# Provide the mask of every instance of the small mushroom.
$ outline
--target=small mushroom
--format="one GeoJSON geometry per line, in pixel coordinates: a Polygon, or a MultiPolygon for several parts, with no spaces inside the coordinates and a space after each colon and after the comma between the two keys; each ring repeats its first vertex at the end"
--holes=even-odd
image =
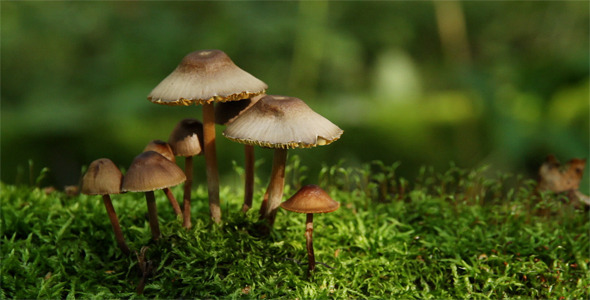
{"type": "MultiPolygon", "coordinates": [[[[231,122],[241,114],[248,109],[261,98],[265,95],[263,94],[252,98],[236,101],[218,103],[215,108],[215,119],[217,124],[226,125],[231,122]]],[[[244,203],[242,207],[242,212],[247,212],[252,207],[254,184],[255,158],[254,155],[254,146],[249,144],[244,144],[245,168],[244,199],[244,203]]]]}
{"type": "Polygon", "coordinates": [[[185,175],[187,179],[184,184],[183,209],[183,227],[188,228],[192,227],[191,220],[191,193],[193,178],[193,156],[202,154],[203,140],[203,126],[201,122],[195,119],[188,118],[180,121],[175,127],[171,133],[168,141],[174,154],[176,155],[185,157],[185,175]]]}
{"type": "Polygon", "coordinates": [[[127,192],[145,192],[146,199],[148,210],[148,217],[153,239],[158,241],[160,234],[154,191],[160,189],[177,185],[185,181],[186,178],[182,170],[174,163],[155,151],[146,151],[135,157],[123,179],[121,190],[127,192]]]}
{"type": "Polygon", "coordinates": [[[182,105],[199,104],[203,106],[203,124],[206,168],[207,176],[210,211],[212,219],[217,223],[221,223],[221,212],[219,194],[219,176],[218,172],[215,142],[215,121],[214,102],[234,101],[253,97],[264,92],[267,88],[266,84],[240,68],[234,64],[227,54],[220,50],[200,50],[186,55],[176,69],[154,88],[148,96],[149,100],[155,103],[169,105],[182,105]]]}
{"type": "Polygon", "coordinates": [[[300,99],[291,97],[268,95],[261,99],[229,124],[223,134],[229,139],[240,143],[260,146],[266,148],[274,148],[273,164],[270,182],[267,189],[268,199],[264,199],[261,208],[261,218],[268,220],[270,226],[272,226],[283,195],[285,166],[287,157],[287,149],[298,148],[308,148],[320,145],[327,145],[340,138],[343,131],[337,126],[312,110],[300,99]]]}
{"type": "Polygon", "coordinates": [[[341,203],[333,200],[323,189],[316,185],[307,185],[303,187],[290,198],[279,205],[284,209],[294,212],[306,214],[306,230],[305,234],[306,238],[306,244],[308,255],[308,269],[311,274],[315,269],[315,257],[313,247],[313,214],[318,213],[327,213],[332,212],[338,209],[341,203]]]}
{"type": "Polygon", "coordinates": [[[124,254],[128,255],[131,253],[129,248],[125,242],[119,223],[119,221],[111,201],[110,194],[117,194],[121,193],[122,174],[118,167],[109,159],[105,158],[101,158],[92,162],[89,167],[82,180],[82,193],[89,195],[102,195],[104,204],[112,226],[118,246],[120,247],[124,254]]]}
{"type": "MultiPolygon", "coordinates": [[[[173,152],[169,144],[161,140],[153,140],[147,144],[143,151],[154,151],[159,153],[166,158],[175,164],[175,157],[173,152]]],[[[163,188],[163,190],[169,200],[169,201],[172,206],[176,216],[182,216],[182,212],[177,201],[169,187],[163,188]]]]}

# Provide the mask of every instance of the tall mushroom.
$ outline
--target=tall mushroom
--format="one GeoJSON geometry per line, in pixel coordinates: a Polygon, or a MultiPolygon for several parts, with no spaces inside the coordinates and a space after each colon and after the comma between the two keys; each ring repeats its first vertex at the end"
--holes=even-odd
{"type": "Polygon", "coordinates": [[[160,189],[177,185],[185,181],[186,178],[182,170],[174,163],[155,151],[146,151],[135,157],[124,177],[121,189],[126,192],[145,192],[150,227],[153,239],[158,241],[160,234],[154,191],[160,189]]]}
{"type": "Polygon", "coordinates": [[[316,185],[307,185],[303,187],[290,198],[279,205],[284,209],[294,212],[306,214],[306,230],[305,234],[309,265],[309,271],[312,272],[315,268],[315,257],[313,247],[313,214],[318,213],[327,213],[332,212],[338,209],[341,203],[335,201],[322,189],[316,185]]]}
{"type": "Polygon", "coordinates": [[[130,250],[126,243],[119,224],[119,221],[111,201],[110,194],[117,194],[121,193],[122,174],[118,167],[109,159],[105,158],[101,158],[92,162],[82,179],[82,193],[89,195],[102,195],[104,204],[112,226],[118,245],[125,255],[130,255],[130,250]]]}
{"type": "Polygon", "coordinates": [[[287,157],[287,149],[298,148],[306,148],[329,144],[339,138],[343,132],[339,127],[315,112],[300,99],[292,97],[268,95],[263,97],[249,109],[229,124],[223,134],[231,140],[241,143],[260,146],[266,148],[275,148],[270,182],[267,189],[268,200],[264,199],[261,208],[261,217],[267,220],[272,227],[283,195],[285,166],[287,157]]]}
{"type": "MultiPolygon", "coordinates": [[[[265,95],[261,94],[253,98],[229,102],[218,103],[215,108],[215,119],[217,124],[226,125],[231,122],[241,114],[248,109],[261,98],[265,95]]],[[[254,183],[255,162],[254,151],[254,145],[244,144],[245,168],[244,199],[244,203],[242,207],[242,212],[247,212],[252,206],[254,183]]]]}
{"type": "MultiPolygon", "coordinates": [[[[147,144],[143,151],[153,151],[157,152],[172,162],[175,162],[175,157],[170,145],[162,140],[153,140],[147,144]]],[[[170,203],[173,208],[174,212],[176,216],[182,216],[182,212],[177,201],[169,187],[163,188],[163,190],[169,200],[170,203]]]]}
{"type": "Polygon", "coordinates": [[[185,169],[184,171],[187,179],[184,184],[183,207],[183,227],[188,228],[192,227],[191,220],[191,192],[193,177],[193,156],[202,154],[203,136],[203,126],[201,122],[195,119],[188,118],[180,121],[175,127],[171,133],[168,141],[175,155],[185,157],[185,169]]]}
{"type": "Polygon", "coordinates": [[[203,123],[206,167],[211,218],[217,223],[221,223],[221,213],[219,195],[219,177],[218,173],[215,143],[215,125],[214,102],[234,101],[253,97],[264,92],[267,88],[266,84],[238,67],[233,62],[222,50],[200,50],[186,55],[176,69],[154,88],[148,96],[149,100],[155,103],[170,105],[180,105],[201,104],[203,108],[203,123]]]}

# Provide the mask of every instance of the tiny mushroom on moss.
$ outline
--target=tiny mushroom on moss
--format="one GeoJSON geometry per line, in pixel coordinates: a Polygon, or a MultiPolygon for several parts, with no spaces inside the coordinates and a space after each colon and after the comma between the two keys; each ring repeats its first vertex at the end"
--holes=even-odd
{"type": "Polygon", "coordinates": [[[187,179],[184,184],[183,207],[183,227],[188,228],[192,227],[191,220],[191,191],[193,179],[193,156],[203,154],[203,126],[201,122],[195,119],[187,118],[180,121],[175,127],[171,133],[168,140],[172,150],[175,155],[185,157],[185,169],[184,171],[187,179]]]}
{"type": "Polygon", "coordinates": [[[212,219],[217,223],[221,223],[221,212],[219,194],[219,176],[218,172],[215,142],[215,121],[214,102],[234,101],[253,97],[263,93],[268,88],[265,83],[235,65],[228,55],[220,50],[202,50],[193,52],[185,56],[177,68],[157,85],[148,96],[149,100],[155,103],[169,105],[182,105],[199,104],[203,106],[203,124],[206,168],[208,187],[210,211],[212,219]]]}
{"type": "Polygon", "coordinates": [[[316,185],[307,185],[303,187],[290,198],[279,205],[284,209],[294,212],[306,214],[306,230],[305,234],[306,238],[306,244],[308,255],[308,269],[310,273],[315,270],[315,257],[313,247],[313,214],[320,213],[327,213],[332,212],[338,209],[341,203],[333,200],[323,189],[316,185]]]}
{"type": "MultiPolygon", "coordinates": [[[[147,144],[143,151],[154,151],[159,153],[166,158],[172,162],[175,162],[175,157],[173,152],[169,144],[161,140],[153,140],[147,144]]],[[[182,216],[182,212],[177,201],[169,187],[163,188],[163,190],[169,200],[169,201],[172,206],[176,216],[182,216]]]]}
{"type": "MultiPolygon", "coordinates": [[[[215,108],[215,119],[217,124],[224,125],[230,123],[264,96],[263,94],[251,98],[237,101],[218,103],[215,108]]],[[[245,168],[244,199],[244,203],[242,207],[242,212],[247,212],[252,207],[254,183],[255,162],[254,151],[254,146],[249,144],[244,144],[245,168]]]]}
{"type": "Polygon", "coordinates": [[[154,191],[162,188],[178,185],[186,180],[184,173],[177,165],[155,151],[146,151],[135,157],[124,177],[121,189],[126,192],[145,192],[146,199],[148,210],[148,217],[153,239],[158,241],[160,234],[154,191]]]}
{"type": "Polygon", "coordinates": [[[111,201],[110,194],[117,194],[121,193],[122,174],[118,167],[108,158],[102,158],[94,161],[90,164],[87,171],[82,179],[82,193],[89,195],[102,195],[104,204],[112,226],[118,246],[120,247],[124,254],[128,255],[130,254],[130,250],[126,243],[120,227],[119,221],[111,201]]]}
{"type": "Polygon", "coordinates": [[[287,157],[287,149],[300,148],[308,148],[320,145],[327,145],[340,138],[343,132],[339,127],[315,112],[300,99],[292,97],[266,95],[228,125],[223,134],[231,140],[241,143],[275,149],[270,183],[267,189],[268,199],[264,199],[261,208],[261,218],[266,219],[272,227],[283,195],[285,166],[287,157]]]}

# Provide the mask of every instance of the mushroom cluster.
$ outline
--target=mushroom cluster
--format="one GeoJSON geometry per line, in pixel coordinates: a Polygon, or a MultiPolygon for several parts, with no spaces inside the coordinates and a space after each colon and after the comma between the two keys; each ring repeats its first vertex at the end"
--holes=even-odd
{"type": "Polygon", "coordinates": [[[90,195],[102,195],[106,209],[112,225],[116,240],[123,253],[129,255],[131,251],[125,242],[121,228],[109,195],[130,192],[144,192],[147,205],[149,226],[151,231],[153,240],[159,240],[161,236],[154,192],[161,189],[169,201],[176,216],[183,219],[183,227],[190,228],[190,184],[185,189],[185,193],[188,189],[188,200],[184,202],[184,212],[180,207],[173,193],[170,188],[187,181],[187,177],[192,175],[192,162],[188,162],[186,173],[176,165],[175,155],[190,157],[201,153],[202,137],[202,132],[199,128],[200,122],[193,119],[185,119],[180,122],[172,132],[170,138],[170,143],[157,139],[150,141],[139,155],[134,158],[125,175],[121,173],[120,169],[109,159],[105,158],[98,159],[92,162],[82,179],[82,193],[90,195]]]}
{"type": "MultiPolygon", "coordinates": [[[[273,149],[274,155],[270,180],[260,206],[260,216],[270,227],[274,224],[279,205],[288,210],[309,213],[326,212],[337,208],[337,201],[328,209],[308,212],[298,208],[296,198],[310,198],[312,188],[308,187],[294,195],[290,200],[281,205],[283,194],[288,149],[299,148],[309,148],[329,144],[339,139],[343,132],[340,128],[314,111],[299,98],[266,94],[268,85],[235,65],[228,55],[219,50],[203,50],[190,53],[184,57],[178,66],[149,93],[148,100],[154,103],[168,105],[202,105],[203,122],[192,118],[184,119],[177,123],[166,142],[162,140],[153,140],[134,158],[125,175],[109,159],[100,159],[92,163],[83,179],[82,192],[92,195],[102,195],[119,246],[126,255],[131,252],[125,241],[109,195],[124,192],[144,192],[146,199],[149,225],[153,240],[157,240],[161,237],[154,191],[161,189],[168,199],[176,216],[181,219],[184,228],[191,228],[191,193],[193,186],[193,156],[204,155],[205,159],[210,216],[215,223],[221,223],[222,217],[219,193],[219,173],[217,165],[215,123],[226,126],[223,134],[226,138],[244,145],[245,164],[244,201],[242,212],[248,211],[253,206],[254,176],[254,146],[273,149]],[[179,205],[170,188],[184,182],[183,204],[179,205]],[[176,156],[184,157],[184,171],[176,163],[176,156]]],[[[308,250],[310,254],[310,271],[315,266],[311,236],[311,213],[308,217],[308,250]]]]}
{"type": "Polygon", "coordinates": [[[331,122],[315,112],[300,99],[292,97],[269,95],[263,97],[250,108],[229,124],[223,134],[229,139],[240,143],[274,149],[273,165],[270,182],[267,190],[268,198],[263,201],[261,207],[261,218],[266,219],[271,227],[274,223],[277,210],[282,200],[287,156],[287,150],[295,148],[308,148],[328,144],[340,138],[343,131],[331,122]]]}
{"type": "Polygon", "coordinates": [[[215,137],[215,115],[214,102],[221,102],[234,101],[251,98],[265,92],[267,88],[266,84],[240,68],[221,50],[200,50],[186,55],[176,69],[154,88],[148,96],[149,100],[157,104],[174,105],[202,105],[203,121],[203,135],[210,210],[212,219],[217,223],[221,223],[221,211],[219,195],[219,177],[217,163],[215,137]]]}
{"type": "MultiPolygon", "coordinates": [[[[222,50],[202,50],[193,52],[185,56],[177,67],[152,90],[147,99],[154,103],[168,105],[203,105],[203,140],[211,218],[217,223],[221,222],[221,211],[219,195],[219,172],[217,167],[215,123],[227,126],[223,135],[231,140],[244,144],[245,166],[244,203],[241,211],[248,211],[252,206],[254,175],[254,146],[275,149],[271,178],[260,211],[261,218],[267,220],[270,227],[274,223],[277,211],[283,195],[284,173],[288,149],[313,147],[328,144],[340,138],[343,130],[315,112],[299,98],[265,94],[268,87],[265,83],[235,65],[231,59],[222,50]]],[[[184,204],[190,206],[190,189],[185,190],[184,204]]],[[[190,169],[185,169],[187,178],[186,187],[191,185],[190,169]]],[[[186,206],[184,220],[188,220],[186,206]]],[[[190,221],[184,226],[190,228],[190,221]]],[[[190,165],[188,158],[185,166],[190,165]]]]}

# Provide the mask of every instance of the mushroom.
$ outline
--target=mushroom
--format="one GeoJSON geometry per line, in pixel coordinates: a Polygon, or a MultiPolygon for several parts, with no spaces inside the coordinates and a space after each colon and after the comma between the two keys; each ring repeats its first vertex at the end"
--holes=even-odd
{"type": "MultiPolygon", "coordinates": [[[[166,158],[175,164],[175,157],[170,145],[162,140],[152,140],[144,149],[143,151],[154,151],[159,153],[166,158]]],[[[174,212],[176,216],[182,216],[182,213],[178,203],[171,190],[169,187],[163,188],[163,190],[169,200],[169,201],[173,208],[174,212]]]]}
{"type": "MultiPolygon", "coordinates": [[[[248,109],[261,98],[265,95],[263,94],[251,98],[237,101],[218,103],[215,108],[215,119],[217,124],[226,125],[231,122],[241,114],[248,109]]],[[[244,203],[242,207],[242,212],[247,212],[252,206],[254,183],[254,170],[255,166],[254,145],[244,144],[245,166],[244,200],[244,203]]]]}
{"type": "Polygon", "coordinates": [[[104,204],[112,226],[118,246],[120,247],[124,254],[128,255],[130,254],[130,250],[126,243],[121,230],[118,219],[111,200],[110,194],[117,194],[121,193],[122,174],[118,167],[109,159],[105,158],[101,158],[92,162],[89,167],[82,180],[82,193],[89,195],[102,195],[104,204]]]}
{"type": "Polygon", "coordinates": [[[287,149],[298,148],[307,148],[322,145],[326,145],[340,138],[343,131],[327,119],[316,113],[300,99],[291,97],[268,95],[263,97],[256,103],[228,125],[223,134],[231,140],[241,143],[260,146],[266,148],[274,148],[273,164],[270,182],[267,189],[268,199],[264,199],[261,208],[261,218],[266,219],[272,227],[283,195],[285,164],[287,157],[287,149]]]}
{"type": "Polygon", "coordinates": [[[294,212],[306,214],[306,230],[305,234],[306,240],[306,244],[308,255],[308,269],[311,274],[315,269],[315,257],[313,247],[313,214],[318,213],[327,213],[332,212],[338,209],[341,203],[333,200],[323,189],[316,185],[307,185],[303,187],[290,198],[279,205],[284,209],[294,212]]]}
{"type": "Polygon", "coordinates": [[[155,190],[178,185],[186,180],[184,173],[177,165],[155,151],[146,151],[135,157],[123,179],[121,190],[127,192],[145,192],[146,199],[148,210],[148,217],[153,239],[158,240],[161,236],[159,227],[154,192],[155,190]]]}
{"type": "Polygon", "coordinates": [[[264,92],[267,88],[266,84],[238,67],[233,62],[222,50],[200,50],[186,55],[176,69],[154,88],[148,96],[149,100],[155,103],[170,105],[180,105],[201,104],[203,108],[203,123],[206,167],[211,218],[217,223],[221,223],[221,213],[219,195],[219,177],[217,165],[215,142],[215,123],[214,102],[234,101],[253,97],[264,92]]]}
{"type": "Polygon", "coordinates": [[[193,177],[193,156],[202,154],[203,136],[203,126],[201,122],[195,119],[188,118],[180,121],[175,127],[171,133],[168,141],[175,155],[185,157],[185,169],[184,171],[187,179],[184,184],[183,209],[183,227],[188,228],[192,227],[191,220],[191,192],[193,177]]]}

